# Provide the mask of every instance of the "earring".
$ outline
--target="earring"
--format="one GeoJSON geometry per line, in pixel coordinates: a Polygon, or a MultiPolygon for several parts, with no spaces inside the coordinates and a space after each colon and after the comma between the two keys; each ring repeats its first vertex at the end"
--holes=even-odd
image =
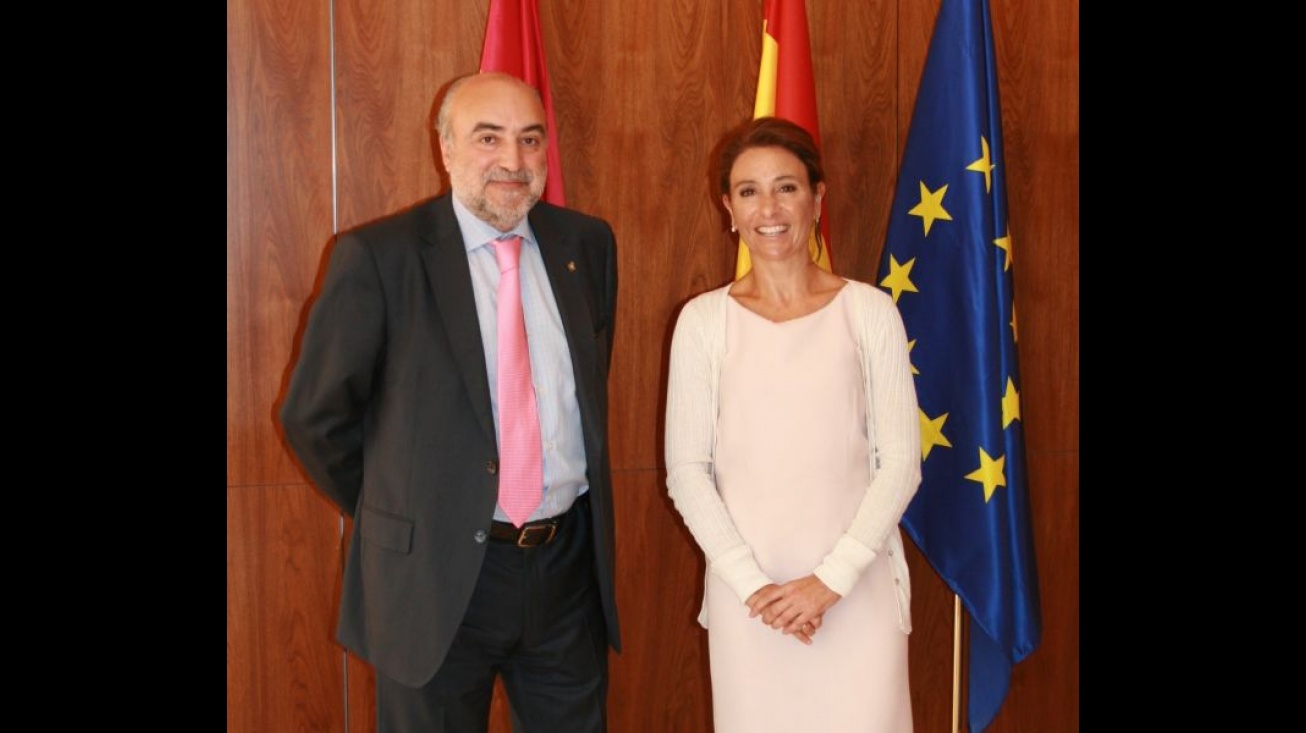
{"type": "Polygon", "coordinates": [[[734,233],[737,231],[735,224],[732,222],[730,229],[731,232],[734,233]]]}

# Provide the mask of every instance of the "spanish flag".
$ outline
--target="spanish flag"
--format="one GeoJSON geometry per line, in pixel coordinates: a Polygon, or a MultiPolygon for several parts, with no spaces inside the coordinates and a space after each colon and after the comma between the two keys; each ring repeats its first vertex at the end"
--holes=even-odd
{"type": "MultiPolygon", "coordinates": [[[[754,118],[774,116],[789,120],[807,129],[820,149],[820,136],[806,12],[804,0],[764,0],[762,50],[755,105],[754,118]]],[[[815,228],[808,246],[814,259],[824,270],[832,271],[828,247],[828,221],[824,214],[824,202],[818,239],[815,228]]],[[[743,277],[752,267],[748,248],[741,235],[738,251],[736,279],[743,277]]]]}
{"type": "Polygon", "coordinates": [[[565,205],[560,150],[557,143],[555,117],[539,23],[538,0],[490,0],[480,71],[499,71],[518,77],[539,91],[546,113],[547,135],[547,160],[548,174],[543,196],[544,201],[560,206],[565,205]]]}

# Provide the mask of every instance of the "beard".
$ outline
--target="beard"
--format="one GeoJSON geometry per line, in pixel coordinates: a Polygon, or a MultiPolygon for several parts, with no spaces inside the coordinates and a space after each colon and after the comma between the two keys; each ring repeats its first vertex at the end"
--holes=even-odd
{"type": "Polygon", "coordinates": [[[538,173],[528,170],[514,172],[501,168],[493,168],[480,175],[473,171],[461,171],[451,175],[451,187],[461,202],[475,215],[501,231],[507,231],[515,227],[529,212],[542,195],[546,177],[542,168],[538,173]],[[496,181],[523,182],[528,184],[526,192],[497,192],[493,197],[487,194],[490,183],[496,181]]]}

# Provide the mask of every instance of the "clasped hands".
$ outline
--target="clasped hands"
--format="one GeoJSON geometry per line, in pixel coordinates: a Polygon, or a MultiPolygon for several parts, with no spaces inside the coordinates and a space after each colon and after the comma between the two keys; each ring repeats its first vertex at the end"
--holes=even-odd
{"type": "Polygon", "coordinates": [[[761,616],[762,622],[787,635],[791,634],[799,641],[810,646],[812,637],[821,626],[824,613],[842,597],[833,591],[813,574],[781,584],[771,583],[754,592],[746,601],[750,618],[761,616]]]}

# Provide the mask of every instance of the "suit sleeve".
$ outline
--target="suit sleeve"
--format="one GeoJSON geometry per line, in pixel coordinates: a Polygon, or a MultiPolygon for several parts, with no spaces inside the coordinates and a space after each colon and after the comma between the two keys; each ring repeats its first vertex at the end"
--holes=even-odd
{"type": "Polygon", "coordinates": [[[352,235],[341,235],[332,254],[322,290],[311,311],[301,344],[301,353],[291,377],[287,396],[279,415],[289,445],[310,479],[349,516],[353,517],[361,488],[363,471],[363,425],[385,339],[383,292],[375,261],[359,239],[352,235]]]}

